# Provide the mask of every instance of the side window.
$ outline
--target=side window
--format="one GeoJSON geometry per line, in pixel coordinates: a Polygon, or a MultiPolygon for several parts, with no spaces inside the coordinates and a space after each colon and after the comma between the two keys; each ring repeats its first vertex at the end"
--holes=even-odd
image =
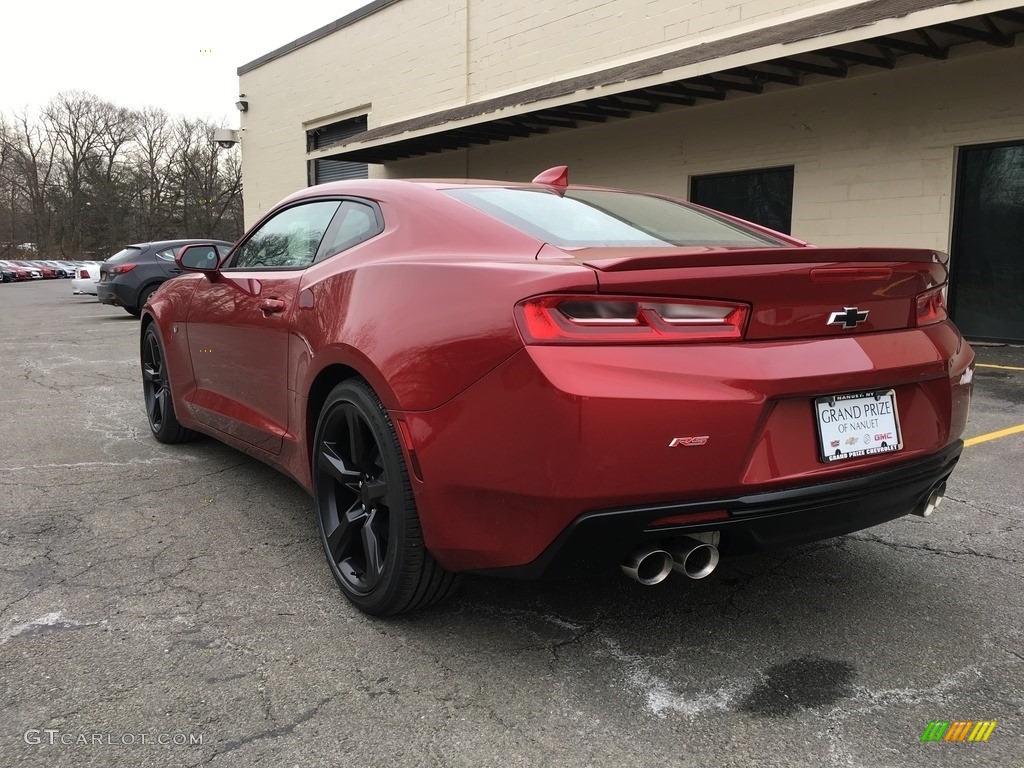
{"type": "Polygon", "coordinates": [[[325,232],[340,204],[338,201],[320,201],[299,205],[286,209],[265,222],[235,253],[230,269],[285,268],[304,268],[312,263],[325,232]]]}
{"type": "Polygon", "coordinates": [[[379,222],[374,208],[369,205],[349,200],[341,203],[341,208],[325,238],[320,260],[328,258],[373,237],[384,229],[379,222]]]}
{"type": "Polygon", "coordinates": [[[157,259],[173,263],[175,258],[176,253],[179,248],[169,248],[157,252],[156,257],[157,259]]]}

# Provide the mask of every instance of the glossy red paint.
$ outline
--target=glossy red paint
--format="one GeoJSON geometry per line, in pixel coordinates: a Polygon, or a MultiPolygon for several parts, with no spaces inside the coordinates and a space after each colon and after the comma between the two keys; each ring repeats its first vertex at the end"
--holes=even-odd
{"type": "Polygon", "coordinates": [[[449,570],[501,568],[531,563],[580,516],[596,510],[724,497],[862,476],[935,454],[956,441],[966,427],[973,353],[939,307],[934,292],[946,282],[946,258],[932,251],[903,249],[826,249],[779,235],[783,248],[555,248],[439,191],[456,183],[370,180],[320,185],[292,195],[266,217],[303,200],[352,197],[376,204],[385,224],[379,235],[308,268],[188,273],[164,285],[144,311],[143,328],[155,321],[162,341],[178,420],[274,465],[311,490],[311,448],[322,386],[358,374],[375,390],[396,424],[411,475],[427,548],[449,570]],[[546,343],[543,338],[525,341],[514,308],[526,299],[552,294],[648,297],[743,305],[742,336],[689,343],[546,343]],[[894,388],[905,442],[902,451],[825,464],[819,457],[812,402],[823,395],[894,388]],[[825,324],[830,313],[855,306],[869,315],[855,330],[825,324]],[[674,437],[708,436],[706,443],[681,449],[669,447],[674,437]]]}

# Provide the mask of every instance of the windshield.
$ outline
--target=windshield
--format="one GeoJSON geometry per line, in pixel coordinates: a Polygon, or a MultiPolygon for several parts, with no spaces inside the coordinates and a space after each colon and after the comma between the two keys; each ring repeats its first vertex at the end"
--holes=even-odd
{"type": "Polygon", "coordinates": [[[634,193],[587,190],[568,190],[563,196],[553,191],[530,189],[486,187],[444,190],[447,194],[543,241],[559,247],[664,247],[671,246],[760,247],[785,246],[784,242],[693,208],[660,198],[634,193]]]}

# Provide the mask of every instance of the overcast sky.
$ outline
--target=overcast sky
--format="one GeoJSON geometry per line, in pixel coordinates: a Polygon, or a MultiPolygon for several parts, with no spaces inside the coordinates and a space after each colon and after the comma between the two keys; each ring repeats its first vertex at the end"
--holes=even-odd
{"type": "Polygon", "coordinates": [[[122,0],[3,0],[0,20],[0,112],[7,114],[23,108],[37,109],[62,90],[78,89],[91,92],[118,105],[131,107],[158,106],[173,114],[210,118],[233,128],[239,123],[234,104],[238,99],[237,67],[367,4],[368,0],[336,0],[321,4],[286,2],[259,4],[235,0],[174,0],[156,3],[122,0]]]}

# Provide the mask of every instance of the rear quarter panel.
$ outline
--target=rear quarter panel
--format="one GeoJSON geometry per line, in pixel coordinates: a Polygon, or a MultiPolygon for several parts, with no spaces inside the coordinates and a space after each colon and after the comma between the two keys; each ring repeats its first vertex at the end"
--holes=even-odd
{"type": "Polygon", "coordinates": [[[595,291],[597,282],[592,270],[568,263],[500,262],[434,259],[374,263],[339,272],[310,270],[301,289],[294,324],[295,343],[290,345],[290,369],[294,374],[292,389],[305,396],[318,373],[331,365],[344,364],[364,375],[389,410],[427,410],[440,406],[488,373],[523,346],[513,316],[514,303],[527,296],[554,290],[595,291]]]}

